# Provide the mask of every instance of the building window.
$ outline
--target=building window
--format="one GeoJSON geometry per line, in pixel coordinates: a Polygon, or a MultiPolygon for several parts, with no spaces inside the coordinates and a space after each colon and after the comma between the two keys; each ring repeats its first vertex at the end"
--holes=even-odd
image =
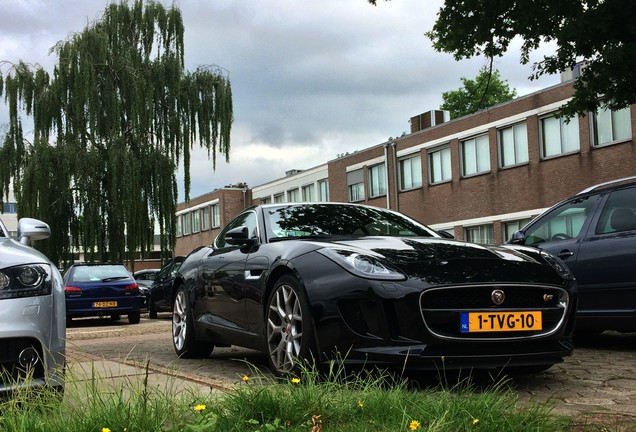
{"type": "Polygon", "coordinates": [[[325,179],[323,180],[319,180],[318,183],[318,194],[319,192],[318,200],[322,202],[328,202],[329,200],[329,186],[328,181],[329,180],[325,179]]]}
{"type": "Polygon", "coordinates": [[[598,146],[614,142],[630,139],[632,133],[631,128],[630,109],[628,107],[616,111],[600,108],[592,117],[593,139],[593,145],[598,146]]]}
{"type": "Polygon", "coordinates": [[[474,243],[485,244],[494,244],[494,230],[492,224],[483,225],[468,227],[464,227],[464,237],[466,241],[474,243]]]}
{"type": "Polygon", "coordinates": [[[175,227],[176,237],[181,237],[182,235],[182,226],[181,222],[182,218],[179,214],[176,218],[176,225],[175,227]]]}
{"type": "Polygon", "coordinates": [[[546,158],[574,152],[580,149],[578,125],[578,118],[573,118],[568,122],[563,118],[551,117],[541,118],[542,156],[546,158]]]}
{"type": "Polygon", "coordinates": [[[182,215],[182,217],[183,235],[187,235],[191,234],[191,213],[186,213],[182,215]]]}
{"type": "Polygon", "coordinates": [[[196,210],[192,212],[192,233],[196,233],[200,232],[200,210],[196,210]]]}
{"type": "Polygon", "coordinates": [[[274,195],[274,203],[283,203],[284,201],[284,197],[283,193],[279,193],[279,194],[274,195]]]}
{"type": "Polygon", "coordinates": [[[498,130],[498,134],[500,158],[500,163],[502,168],[513,166],[525,163],[529,161],[528,152],[527,128],[525,123],[521,123],[498,130]]]}
{"type": "Polygon", "coordinates": [[[470,139],[461,142],[461,156],[462,172],[463,176],[470,176],[490,171],[490,156],[488,135],[483,135],[470,139]]]}
{"type": "Polygon", "coordinates": [[[451,152],[450,147],[445,147],[431,151],[428,155],[429,161],[429,182],[432,184],[444,182],[451,180],[452,175],[451,164],[451,152]]]}
{"type": "Polygon", "coordinates": [[[352,171],[347,173],[347,182],[349,197],[349,202],[361,201],[365,199],[364,176],[363,169],[352,171]]]}
{"type": "Polygon", "coordinates": [[[305,202],[310,202],[314,201],[314,188],[315,190],[314,184],[308,184],[310,185],[303,186],[302,189],[302,200],[305,202]]]}
{"type": "Polygon", "coordinates": [[[287,191],[287,202],[299,202],[299,190],[297,189],[294,189],[287,191]]]}
{"type": "Polygon", "coordinates": [[[210,206],[206,206],[201,209],[201,229],[204,230],[209,230],[210,228],[210,206]]]}
{"type": "Polygon", "coordinates": [[[261,198],[261,204],[270,204],[271,202],[271,197],[265,197],[261,198]]]}
{"type": "Polygon", "coordinates": [[[214,204],[211,206],[212,220],[212,228],[216,228],[220,227],[221,223],[220,222],[220,205],[218,204],[214,204]]]}
{"type": "Polygon", "coordinates": [[[3,203],[3,207],[2,212],[4,214],[13,214],[17,213],[17,207],[15,202],[10,202],[8,203],[3,203]]]}
{"type": "Polygon", "coordinates": [[[422,186],[421,156],[406,158],[399,161],[400,173],[400,186],[401,190],[405,190],[417,188],[422,186]]]}
{"type": "Polygon", "coordinates": [[[383,195],[386,195],[387,188],[386,187],[386,167],[385,163],[382,163],[369,168],[369,174],[370,196],[375,197],[383,195]]]}
{"type": "Polygon", "coordinates": [[[509,241],[514,233],[520,230],[525,225],[530,222],[531,218],[525,218],[525,219],[503,222],[502,225],[502,237],[504,241],[509,241]]]}

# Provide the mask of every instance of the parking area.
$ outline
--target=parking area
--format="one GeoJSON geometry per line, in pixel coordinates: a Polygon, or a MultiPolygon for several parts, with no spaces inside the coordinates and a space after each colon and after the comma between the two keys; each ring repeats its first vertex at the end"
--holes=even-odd
{"type": "MultiPolygon", "coordinates": [[[[554,413],[575,416],[580,424],[587,422],[605,423],[620,431],[636,430],[636,334],[605,333],[577,341],[577,347],[573,355],[544,373],[512,377],[508,383],[518,392],[521,404],[529,400],[554,403],[554,413]]],[[[220,391],[227,390],[241,383],[243,375],[253,375],[252,366],[264,370],[267,363],[263,353],[236,347],[216,348],[209,359],[178,359],[172,347],[169,314],[160,314],[158,320],[151,320],[143,315],[140,325],[130,325],[125,321],[113,323],[105,319],[76,320],[67,330],[67,350],[69,362],[106,359],[126,365],[146,365],[155,373],[166,374],[220,391]]]]}

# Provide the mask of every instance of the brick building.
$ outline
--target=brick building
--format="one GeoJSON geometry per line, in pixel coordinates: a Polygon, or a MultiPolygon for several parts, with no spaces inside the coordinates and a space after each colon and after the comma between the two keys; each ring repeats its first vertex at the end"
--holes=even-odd
{"type": "MultiPolygon", "coordinates": [[[[439,230],[449,231],[457,238],[484,243],[501,243],[508,239],[512,233],[546,208],[592,185],[618,178],[636,175],[636,150],[632,135],[636,122],[636,106],[617,111],[602,110],[566,121],[554,115],[557,109],[571,98],[573,82],[569,81],[465,117],[449,120],[446,112],[434,110],[410,118],[411,133],[338,158],[304,171],[292,170],[283,178],[255,187],[250,191],[221,189],[179,205],[177,213],[181,218],[201,219],[212,216],[212,210],[203,216],[205,207],[218,203],[222,226],[235,214],[249,204],[267,202],[324,201],[357,202],[398,210],[439,230]]],[[[178,233],[176,253],[183,254],[202,244],[209,244],[218,231],[212,222],[211,229],[178,233]]]]}

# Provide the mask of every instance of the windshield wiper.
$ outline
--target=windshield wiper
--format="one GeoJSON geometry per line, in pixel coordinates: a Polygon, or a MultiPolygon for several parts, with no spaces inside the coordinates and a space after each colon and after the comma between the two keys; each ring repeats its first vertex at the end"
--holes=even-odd
{"type": "Polygon", "coordinates": [[[331,238],[335,237],[333,235],[323,234],[313,234],[315,235],[310,235],[290,236],[274,237],[269,239],[269,242],[283,241],[290,240],[317,239],[320,239],[331,238]]]}
{"type": "Polygon", "coordinates": [[[129,279],[129,277],[127,276],[118,276],[116,277],[111,277],[102,279],[102,282],[107,282],[119,280],[129,279]]]}

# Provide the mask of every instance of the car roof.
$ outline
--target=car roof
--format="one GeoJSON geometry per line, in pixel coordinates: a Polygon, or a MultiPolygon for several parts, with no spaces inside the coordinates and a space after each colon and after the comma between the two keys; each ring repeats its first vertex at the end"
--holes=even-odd
{"type": "Polygon", "coordinates": [[[607,190],[611,190],[636,184],[636,176],[631,176],[601,183],[591,186],[579,192],[577,195],[583,195],[593,193],[599,193],[607,190]]]}

